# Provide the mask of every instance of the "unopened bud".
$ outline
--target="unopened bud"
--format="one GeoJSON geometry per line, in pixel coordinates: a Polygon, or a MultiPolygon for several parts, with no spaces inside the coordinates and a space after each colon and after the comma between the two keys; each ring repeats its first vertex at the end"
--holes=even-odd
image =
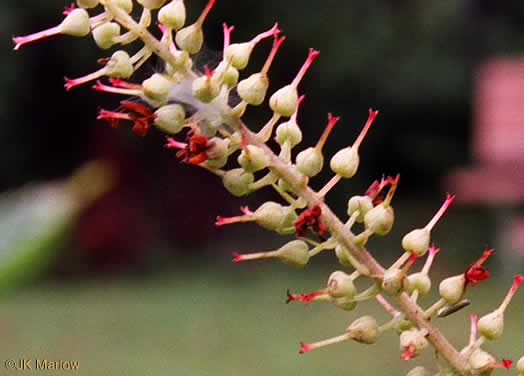
{"type": "Polygon", "coordinates": [[[463,297],[465,290],[466,280],[463,274],[447,278],[442,280],[439,286],[439,293],[442,298],[445,299],[448,304],[452,305],[457,303],[463,297]]]}
{"type": "Polygon", "coordinates": [[[418,366],[414,368],[407,373],[406,376],[430,376],[430,373],[425,368],[421,366],[418,366]]]}
{"type": "Polygon", "coordinates": [[[292,266],[301,267],[305,266],[309,259],[309,249],[308,244],[301,240],[292,240],[280,248],[279,247],[277,256],[282,262],[292,266]]]}
{"type": "Polygon", "coordinates": [[[247,66],[251,53],[253,49],[253,44],[249,42],[239,43],[231,44],[226,48],[225,53],[227,60],[231,62],[232,66],[239,70],[243,69],[247,66]]]}
{"type": "Polygon", "coordinates": [[[215,74],[218,74],[222,76],[222,80],[223,84],[230,88],[234,87],[238,82],[239,74],[238,70],[226,61],[221,61],[215,69],[215,74]]]}
{"type": "Polygon", "coordinates": [[[335,247],[335,252],[338,259],[341,265],[346,266],[352,266],[351,260],[348,258],[347,253],[348,251],[341,246],[342,245],[337,245],[336,249],[335,247]]]}
{"type": "Polygon", "coordinates": [[[340,298],[334,298],[332,301],[333,304],[338,307],[346,311],[351,311],[355,309],[358,303],[351,298],[346,297],[342,297],[340,298]]]}
{"type": "Polygon", "coordinates": [[[76,8],[69,13],[60,25],[61,33],[63,34],[80,37],[88,35],[90,31],[90,25],[89,16],[86,10],[80,8],[76,8]]]}
{"type": "Polygon", "coordinates": [[[161,7],[166,1],[167,0],[137,0],[137,2],[145,8],[151,10],[157,9],[161,7]]]}
{"type": "Polygon", "coordinates": [[[469,358],[469,363],[471,367],[475,372],[476,374],[485,375],[490,375],[493,369],[493,365],[496,363],[496,359],[492,355],[481,349],[477,348],[473,352],[469,358]]]}
{"type": "Polygon", "coordinates": [[[518,371],[521,376],[524,375],[524,356],[522,356],[518,361],[516,365],[516,367],[518,371]]]}
{"type": "Polygon", "coordinates": [[[373,210],[373,201],[371,197],[366,195],[364,196],[354,196],[349,199],[348,202],[347,214],[351,217],[358,209],[359,214],[356,220],[359,224],[364,222],[364,218],[368,211],[373,210]]]}
{"type": "Polygon", "coordinates": [[[107,49],[114,45],[113,38],[120,35],[120,25],[114,22],[107,22],[98,26],[93,30],[92,34],[95,41],[98,47],[102,49],[107,49]]]}
{"type": "Polygon", "coordinates": [[[179,30],[176,34],[175,39],[176,43],[180,49],[186,51],[190,54],[194,54],[200,51],[202,46],[204,37],[201,25],[197,23],[190,25],[185,27],[179,30]]]}
{"type": "Polygon", "coordinates": [[[428,294],[431,288],[431,281],[427,274],[421,272],[417,272],[412,274],[407,277],[407,291],[410,295],[415,291],[419,291],[420,296],[424,296],[428,294]]]}
{"type": "Polygon", "coordinates": [[[154,73],[151,77],[143,81],[142,85],[144,96],[145,94],[146,99],[153,101],[155,103],[166,103],[169,91],[173,84],[171,80],[164,75],[158,73],[154,73]]]}
{"type": "Polygon", "coordinates": [[[358,169],[359,163],[359,159],[358,148],[352,147],[347,147],[340,150],[334,155],[330,161],[330,167],[332,171],[344,178],[350,178],[354,176],[358,169]]]}
{"type": "Polygon", "coordinates": [[[160,23],[175,30],[179,30],[185,24],[186,16],[186,9],[183,0],[174,0],[169,3],[161,8],[158,13],[158,19],[160,23]]]}
{"type": "Polygon", "coordinates": [[[305,175],[311,177],[315,176],[322,170],[324,159],[322,153],[319,149],[314,147],[310,147],[300,152],[296,157],[296,163],[297,169],[305,175]]]}
{"type": "Polygon", "coordinates": [[[302,141],[302,133],[298,125],[295,121],[291,121],[284,122],[278,125],[276,129],[276,140],[281,146],[287,141],[289,142],[291,149],[302,141]]]}
{"type": "Polygon", "coordinates": [[[225,139],[218,137],[214,137],[209,140],[211,145],[206,152],[208,156],[209,160],[217,160],[228,156],[228,151],[229,139],[225,139]]]}
{"type": "Polygon", "coordinates": [[[410,232],[403,237],[402,242],[402,246],[405,251],[421,256],[425,253],[429,246],[430,242],[430,231],[425,228],[417,229],[410,232]]]}
{"type": "Polygon", "coordinates": [[[269,81],[266,75],[261,73],[255,73],[250,76],[246,79],[239,82],[237,86],[237,91],[240,97],[247,103],[251,105],[259,105],[263,102],[269,85],[269,81]]]}
{"type": "Polygon", "coordinates": [[[418,329],[415,328],[402,332],[400,336],[400,343],[401,351],[403,351],[402,358],[408,360],[419,355],[427,348],[429,344],[425,337],[426,337],[427,333],[427,329],[418,329]]]}
{"type": "Polygon", "coordinates": [[[86,9],[94,8],[94,7],[98,6],[99,2],[99,0],[77,0],[77,3],[79,7],[86,9]]]}
{"type": "Polygon", "coordinates": [[[282,224],[286,217],[287,213],[282,205],[272,201],[268,201],[261,205],[254,213],[255,221],[261,226],[267,229],[271,230],[275,230],[281,227],[282,224]]]}
{"type": "Polygon", "coordinates": [[[364,223],[366,228],[376,235],[383,236],[387,234],[391,231],[393,225],[394,219],[394,212],[392,206],[385,206],[383,202],[370,210],[365,214],[364,219],[364,223]]]}
{"type": "Polygon", "coordinates": [[[228,171],[224,174],[223,179],[223,183],[225,187],[229,192],[235,196],[240,197],[250,193],[249,185],[254,182],[254,177],[252,173],[247,172],[242,168],[237,168],[228,171]]]}
{"type": "Polygon", "coordinates": [[[297,109],[298,94],[295,86],[291,85],[288,85],[283,87],[278,90],[270,97],[269,104],[271,109],[276,113],[282,116],[289,117],[293,115],[297,109]]]}
{"type": "Polygon", "coordinates": [[[267,167],[269,163],[268,157],[263,149],[253,145],[246,145],[238,156],[237,160],[239,164],[243,168],[248,172],[255,172],[263,169],[267,167]]]}
{"type": "Polygon", "coordinates": [[[119,50],[114,52],[109,60],[105,66],[108,76],[112,77],[129,78],[133,74],[134,70],[131,60],[127,52],[123,50],[119,50]]]}
{"type": "Polygon", "coordinates": [[[353,298],[357,291],[354,285],[353,280],[349,275],[342,271],[334,271],[330,276],[328,280],[327,287],[327,291],[330,296],[336,298],[346,297],[347,298],[353,298]]]}
{"type": "Polygon", "coordinates": [[[479,319],[478,324],[478,332],[489,340],[496,340],[502,335],[504,327],[504,313],[497,310],[485,315],[479,319]]]}
{"type": "Polygon", "coordinates": [[[376,320],[372,316],[366,315],[359,318],[352,322],[348,328],[346,329],[349,334],[350,332],[351,339],[361,343],[368,344],[372,344],[376,342],[378,338],[379,334],[378,325],[376,320]]]}
{"type": "Polygon", "coordinates": [[[194,98],[195,98],[204,103],[208,103],[217,97],[220,92],[220,82],[216,79],[214,74],[210,75],[205,74],[193,80],[192,85],[192,91],[194,98]]]}
{"type": "Polygon", "coordinates": [[[382,284],[382,290],[391,296],[396,296],[403,292],[406,287],[408,282],[405,276],[405,271],[395,268],[389,269],[384,273],[382,284]]]}
{"type": "Polygon", "coordinates": [[[159,108],[154,112],[155,116],[154,125],[162,131],[169,134],[175,134],[181,131],[185,124],[185,111],[182,105],[178,104],[169,104],[159,108]]]}
{"type": "Polygon", "coordinates": [[[131,0],[113,0],[114,4],[123,10],[127,13],[131,13],[131,12],[133,9],[133,1],[131,0]]]}

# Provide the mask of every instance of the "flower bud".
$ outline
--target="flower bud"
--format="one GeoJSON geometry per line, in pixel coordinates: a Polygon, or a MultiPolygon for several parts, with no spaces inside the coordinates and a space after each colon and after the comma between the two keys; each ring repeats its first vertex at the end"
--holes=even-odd
{"type": "Polygon", "coordinates": [[[291,206],[285,206],[287,207],[283,207],[284,215],[283,221],[282,221],[280,225],[276,230],[278,233],[283,234],[291,234],[295,232],[296,230],[294,226],[294,222],[296,221],[298,217],[296,213],[294,208],[291,206]]]}
{"type": "Polygon", "coordinates": [[[347,255],[347,250],[344,249],[341,245],[337,245],[335,249],[335,252],[338,259],[341,265],[346,266],[352,266],[352,264],[350,260],[347,255]]]}
{"type": "Polygon", "coordinates": [[[81,8],[76,8],[69,13],[60,25],[60,29],[62,34],[80,37],[88,35],[90,31],[90,23],[89,16],[86,10],[81,8]]]}
{"type": "Polygon", "coordinates": [[[269,230],[275,230],[280,227],[285,218],[287,213],[285,211],[283,206],[275,202],[269,201],[261,205],[254,213],[255,221],[261,226],[269,230]]]}
{"type": "Polygon", "coordinates": [[[327,291],[330,296],[334,298],[338,298],[345,297],[350,299],[354,297],[357,291],[354,285],[353,280],[349,275],[342,271],[334,271],[330,276],[328,280],[327,287],[327,291]]]}
{"type": "Polygon", "coordinates": [[[358,303],[351,298],[346,297],[342,297],[340,298],[334,298],[332,301],[333,304],[338,307],[348,312],[354,310],[358,303]]]}
{"type": "Polygon", "coordinates": [[[226,189],[232,194],[237,197],[241,197],[250,193],[249,185],[254,182],[254,177],[252,173],[247,172],[241,168],[237,168],[228,171],[224,174],[223,179],[223,183],[226,189]]]}
{"type": "Polygon", "coordinates": [[[334,155],[330,161],[330,167],[332,171],[344,178],[350,178],[354,176],[357,171],[359,164],[359,157],[357,148],[349,147],[340,150],[334,155]]]}
{"type": "Polygon", "coordinates": [[[465,284],[466,280],[463,274],[447,278],[442,280],[439,286],[439,293],[442,298],[445,299],[448,304],[452,305],[457,303],[461,299],[465,292],[465,284]]]}
{"type": "Polygon", "coordinates": [[[211,145],[206,152],[209,159],[215,160],[223,158],[228,156],[228,151],[229,139],[226,139],[218,137],[214,137],[209,140],[211,145]]]}
{"type": "Polygon", "coordinates": [[[478,324],[478,332],[489,340],[496,340],[502,335],[504,326],[504,314],[498,310],[485,315],[479,319],[478,324]]]}
{"type": "Polygon", "coordinates": [[[292,266],[301,267],[305,266],[309,259],[309,249],[308,244],[301,240],[292,240],[280,248],[279,247],[277,256],[282,262],[292,266]]]}
{"type": "Polygon", "coordinates": [[[431,288],[431,281],[427,274],[421,272],[417,272],[412,274],[407,277],[407,285],[406,290],[410,295],[415,291],[419,291],[420,296],[424,296],[428,294],[431,288]]]}
{"type": "Polygon", "coordinates": [[[197,23],[195,23],[179,30],[176,34],[175,39],[176,43],[180,49],[186,51],[190,54],[194,54],[200,51],[202,46],[204,37],[201,25],[197,23]]]}
{"type": "Polygon", "coordinates": [[[524,375],[524,356],[520,358],[517,363],[516,366],[517,369],[520,374],[520,375],[524,375]]]}
{"type": "Polygon", "coordinates": [[[318,174],[322,170],[324,159],[321,150],[311,147],[300,152],[296,157],[296,165],[298,170],[308,177],[312,177],[318,174]]]}
{"type": "Polygon", "coordinates": [[[193,97],[204,103],[208,103],[217,97],[220,92],[220,82],[216,79],[214,74],[210,75],[203,75],[193,80],[192,85],[192,91],[193,97]]]}
{"type": "Polygon", "coordinates": [[[276,141],[282,146],[287,140],[292,148],[298,144],[302,141],[302,133],[297,123],[290,120],[291,121],[284,122],[278,125],[276,129],[276,141]]]}
{"type": "Polygon", "coordinates": [[[261,170],[265,168],[269,165],[269,161],[267,156],[265,152],[260,148],[256,146],[252,145],[248,145],[243,148],[242,152],[238,156],[237,160],[239,164],[242,168],[248,172],[255,172],[261,170]]]}
{"type": "Polygon", "coordinates": [[[406,376],[430,376],[430,374],[425,368],[421,366],[418,366],[414,368],[407,373],[406,376]]]}
{"type": "Polygon", "coordinates": [[[169,134],[175,134],[181,131],[185,124],[185,111],[182,105],[178,104],[169,104],[159,108],[154,112],[155,116],[154,125],[162,131],[169,134]]]}
{"type": "Polygon", "coordinates": [[[166,103],[169,91],[173,85],[171,80],[164,75],[156,73],[154,73],[151,77],[143,81],[142,84],[143,92],[146,98],[147,99],[152,101],[155,103],[166,103]]]}
{"type": "Polygon", "coordinates": [[[372,316],[366,315],[354,320],[346,330],[350,333],[352,339],[358,342],[366,344],[372,344],[376,342],[378,338],[379,334],[377,321],[372,316]]]}
{"type": "Polygon", "coordinates": [[[246,79],[239,82],[237,86],[237,91],[240,97],[247,103],[251,105],[260,105],[264,100],[265,95],[269,85],[269,81],[266,75],[259,73],[255,73],[250,76],[246,79]]]}
{"type": "Polygon", "coordinates": [[[226,59],[231,62],[231,65],[236,69],[240,70],[244,69],[247,65],[252,51],[255,46],[249,42],[239,43],[231,44],[226,48],[225,53],[226,59]]]}
{"type": "Polygon", "coordinates": [[[475,374],[484,375],[490,375],[493,369],[493,365],[496,363],[496,359],[492,355],[481,349],[477,348],[473,352],[469,358],[469,363],[471,367],[475,372],[475,374]]]}
{"type": "Polygon", "coordinates": [[[165,0],[137,0],[137,2],[145,8],[150,10],[154,10],[159,8],[167,1],[165,0]]]}
{"type": "Polygon", "coordinates": [[[107,49],[114,45],[113,38],[120,35],[120,25],[114,22],[106,22],[96,27],[92,32],[93,37],[98,47],[102,49],[107,49]]]}
{"type": "Polygon", "coordinates": [[[354,196],[349,199],[347,213],[351,217],[358,209],[359,214],[356,220],[359,224],[364,222],[364,217],[369,210],[373,209],[373,201],[371,197],[366,195],[364,196],[354,196]]]}
{"type": "Polygon", "coordinates": [[[428,347],[429,343],[426,339],[427,331],[426,329],[419,329],[413,328],[405,331],[400,334],[400,345],[402,352],[403,350],[402,358],[406,360],[417,356],[428,347]]]}
{"type": "Polygon", "coordinates": [[[373,233],[380,236],[384,236],[390,232],[392,228],[394,220],[394,212],[392,207],[388,205],[387,207],[382,203],[369,210],[364,217],[364,221],[365,227],[373,233]]]}
{"type": "Polygon", "coordinates": [[[421,256],[425,253],[429,246],[430,242],[430,231],[425,228],[420,228],[412,231],[405,235],[402,240],[402,246],[405,251],[421,256]]]}
{"type": "Polygon", "coordinates": [[[94,7],[98,6],[99,2],[99,0],[77,0],[77,3],[79,7],[86,9],[94,8],[94,7]]]}
{"type": "Polygon", "coordinates": [[[297,109],[298,94],[295,86],[291,85],[286,85],[278,90],[270,97],[269,104],[271,109],[276,113],[282,116],[289,117],[293,115],[297,109]]]}
{"type": "Polygon", "coordinates": [[[389,269],[385,271],[383,278],[382,285],[382,290],[391,296],[396,296],[403,292],[406,287],[408,282],[405,276],[405,272],[396,268],[392,268],[394,269],[389,269]]]}
{"type": "Polygon", "coordinates": [[[131,0],[113,0],[114,4],[123,10],[127,13],[131,13],[131,12],[133,8],[133,1],[131,0]]]}
{"type": "Polygon", "coordinates": [[[183,0],[174,0],[169,3],[161,8],[158,13],[158,19],[160,23],[175,30],[179,30],[185,23],[186,17],[186,9],[183,0]]]}
{"type": "Polygon", "coordinates": [[[215,69],[215,74],[221,75],[222,83],[229,88],[233,87],[237,84],[239,76],[239,71],[226,61],[221,61],[215,69]]]}
{"type": "Polygon", "coordinates": [[[105,66],[107,70],[107,75],[111,77],[129,78],[133,74],[134,70],[131,60],[127,52],[122,50],[118,50],[113,53],[110,59],[105,66]]]}

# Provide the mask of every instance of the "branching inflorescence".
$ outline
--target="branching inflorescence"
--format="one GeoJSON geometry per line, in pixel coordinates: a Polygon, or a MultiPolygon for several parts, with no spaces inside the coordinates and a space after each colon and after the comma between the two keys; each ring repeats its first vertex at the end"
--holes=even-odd
{"type": "MultiPolygon", "coordinates": [[[[226,189],[234,196],[243,196],[267,186],[278,192],[285,204],[269,201],[253,211],[246,207],[241,209],[243,215],[227,218],[217,217],[217,226],[252,221],[267,229],[283,235],[296,234],[295,238],[276,250],[234,255],[234,262],[274,257],[290,265],[301,267],[321,251],[333,251],[342,266],[354,270],[348,274],[338,269],[329,276],[326,286],[314,292],[302,294],[288,293],[287,303],[325,301],[350,312],[362,301],[374,298],[393,318],[382,324],[368,314],[353,321],[341,335],[314,343],[301,344],[300,353],[339,342],[351,340],[366,344],[374,344],[385,331],[396,330],[400,335],[400,357],[406,361],[416,357],[431,344],[442,362],[436,371],[438,375],[489,375],[495,368],[512,366],[509,360],[498,361],[481,347],[485,341],[497,340],[502,334],[505,309],[524,277],[515,275],[513,286],[499,308],[480,318],[471,314],[471,333],[468,345],[461,350],[456,349],[441,333],[431,318],[448,316],[470,303],[466,298],[467,289],[490,276],[482,265],[495,250],[488,250],[461,274],[444,279],[439,286],[440,299],[424,310],[417,301],[431,289],[430,268],[439,249],[431,244],[431,230],[455,199],[449,194],[442,206],[426,226],[410,231],[402,240],[403,254],[388,268],[383,268],[364,247],[370,237],[388,235],[395,219],[392,201],[400,176],[383,178],[374,182],[364,194],[351,197],[348,202],[346,223],[341,222],[324,202],[324,198],[339,181],[353,177],[359,168],[359,149],[378,112],[370,109],[367,121],[355,142],[337,152],[328,163],[334,175],[318,192],[310,188],[308,182],[324,168],[323,147],[339,118],[329,114],[327,126],[316,144],[299,152],[292,161],[292,151],[302,140],[302,133],[297,121],[298,108],[305,97],[298,95],[298,88],[308,69],[319,53],[312,49],[292,82],[276,91],[269,97],[270,119],[255,134],[242,120],[246,108],[264,103],[269,86],[268,72],[284,39],[277,24],[245,43],[231,43],[232,26],[223,25],[224,43],[222,60],[214,67],[205,66],[203,73],[194,68],[192,56],[200,51],[204,40],[202,25],[216,0],[210,0],[195,23],[186,26],[186,8],[183,0],[127,0],[79,0],[64,12],[65,18],[61,24],[48,30],[27,36],[13,38],[16,50],[28,43],[56,34],[79,36],[91,35],[101,49],[118,48],[110,56],[99,60],[103,68],[82,77],[66,80],[65,89],[92,82],[94,90],[109,92],[127,97],[116,110],[101,110],[98,116],[115,128],[124,122],[133,123],[133,133],[144,137],[153,126],[167,135],[165,148],[176,150],[176,154],[183,162],[204,168],[221,178],[226,189]],[[273,39],[273,45],[261,70],[241,80],[238,73],[247,66],[254,46],[266,39],[273,39]],[[126,82],[154,53],[164,62],[164,73],[155,73],[140,83],[126,82]],[[120,48],[138,39],[144,45],[132,55],[120,48]],[[421,271],[411,273],[412,264],[418,257],[427,257],[421,271]],[[358,278],[369,280],[369,288],[359,292],[353,282],[358,278]],[[162,35],[159,41],[147,30],[157,23],[162,35]],[[238,167],[226,169],[227,161],[236,154],[238,167]],[[138,21],[130,15],[135,6],[140,6],[141,14],[138,21]],[[266,144],[274,140],[280,149],[276,155],[266,144]],[[363,223],[364,230],[357,234],[352,230],[355,223],[363,223]],[[94,17],[87,12],[98,12],[94,17]]],[[[420,366],[410,370],[409,375],[430,375],[426,369],[420,366]]],[[[520,375],[524,375],[524,357],[516,364],[520,375]]]]}

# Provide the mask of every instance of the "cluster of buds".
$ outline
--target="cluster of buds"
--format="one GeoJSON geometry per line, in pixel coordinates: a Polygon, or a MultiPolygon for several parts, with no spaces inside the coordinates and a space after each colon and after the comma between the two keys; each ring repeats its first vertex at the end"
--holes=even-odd
{"type": "MultiPolygon", "coordinates": [[[[348,198],[346,223],[339,220],[325,203],[325,196],[343,179],[351,179],[358,171],[360,162],[359,149],[379,112],[370,109],[367,120],[356,140],[333,155],[328,163],[333,175],[318,192],[310,188],[309,181],[324,169],[324,145],[340,118],[329,114],[326,127],[315,144],[296,153],[292,150],[302,142],[302,132],[296,115],[305,97],[299,95],[299,85],[319,52],[311,49],[294,79],[268,96],[270,86],[269,71],[284,40],[277,24],[246,42],[232,44],[231,37],[234,27],[223,24],[223,58],[214,66],[197,67],[193,58],[202,48],[204,37],[202,26],[216,0],[210,0],[196,21],[186,26],[186,10],[184,0],[97,0],[79,0],[64,12],[65,18],[58,26],[35,34],[13,38],[16,48],[52,35],[63,34],[80,37],[91,35],[96,45],[102,50],[113,49],[112,55],[99,59],[102,68],[82,77],[66,80],[66,90],[91,82],[93,89],[125,97],[116,110],[100,110],[98,117],[115,128],[125,121],[133,123],[132,131],[139,136],[145,137],[153,127],[166,135],[166,149],[176,149],[176,157],[183,162],[203,168],[218,176],[227,190],[234,196],[245,196],[267,186],[281,195],[282,203],[268,201],[254,211],[241,207],[242,215],[231,217],[217,217],[216,226],[244,222],[255,222],[266,229],[292,238],[276,250],[242,254],[234,253],[233,262],[270,258],[275,258],[289,265],[303,267],[321,251],[333,251],[340,264],[351,272],[337,270],[331,274],[325,286],[311,293],[299,294],[287,293],[287,303],[323,301],[350,312],[363,300],[374,300],[392,315],[392,319],[380,325],[373,316],[365,315],[352,321],[343,335],[300,346],[300,354],[328,345],[351,340],[365,344],[374,344],[388,329],[399,333],[400,357],[407,361],[415,358],[431,345],[447,364],[439,366],[438,375],[488,375],[497,367],[511,367],[511,361],[497,362],[494,357],[481,348],[485,340],[494,341],[502,335],[505,309],[524,277],[516,275],[512,288],[499,308],[479,319],[473,315],[470,343],[460,351],[454,348],[431,321],[432,316],[447,317],[468,305],[466,289],[489,277],[489,272],[482,265],[495,250],[488,250],[462,274],[444,279],[439,286],[440,299],[425,310],[418,303],[418,299],[428,294],[431,288],[430,269],[439,250],[431,241],[431,232],[456,197],[448,194],[442,206],[428,223],[407,233],[400,244],[403,252],[389,268],[382,267],[365,247],[371,236],[386,236],[392,229],[395,218],[393,199],[400,177],[385,177],[372,183],[366,193],[348,198]],[[249,63],[253,49],[267,38],[274,42],[261,69],[246,77],[241,77],[241,72],[249,63]],[[266,100],[271,114],[268,121],[255,132],[246,126],[242,119],[249,107],[262,105],[266,100]],[[163,70],[138,83],[127,81],[154,53],[164,62],[163,70]],[[124,47],[138,39],[143,46],[131,55],[124,47]],[[424,256],[426,261],[420,271],[410,272],[415,261],[424,256]],[[359,278],[367,280],[370,285],[360,292],[354,282],[359,278]],[[148,28],[160,28],[161,39],[155,38],[148,28]],[[140,9],[138,19],[131,13],[137,5],[140,9]],[[279,148],[278,154],[268,147],[279,148]]],[[[420,365],[409,372],[410,376],[430,374],[420,365]]],[[[516,363],[520,374],[524,376],[524,357],[516,363]]]]}

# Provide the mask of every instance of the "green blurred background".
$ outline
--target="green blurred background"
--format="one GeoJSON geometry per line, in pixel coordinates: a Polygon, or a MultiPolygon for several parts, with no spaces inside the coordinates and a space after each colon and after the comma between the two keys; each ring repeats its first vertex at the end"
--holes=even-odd
{"type": "MultiPolygon", "coordinates": [[[[370,349],[351,342],[299,356],[299,341],[311,342],[339,334],[356,316],[376,311],[376,304],[366,302],[349,314],[324,304],[284,305],[286,288],[304,293],[322,287],[330,272],[339,267],[331,255],[317,256],[304,270],[296,270],[271,261],[231,266],[231,253],[276,248],[283,240],[249,224],[217,229],[213,226],[216,215],[237,215],[242,204],[254,208],[275,195],[266,191],[241,199],[231,198],[214,176],[179,163],[173,154],[162,149],[163,137],[154,131],[141,140],[124,127],[116,130],[95,119],[98,108],[116,108],[119,98],[90,91],[89,85],[64,92],[63,76],[78,77],[97,69],[96,59],[109,53],[98,51],[90,38],[55,37],[12,52],[11,36],[31,33],[58,24],[64,1],[4,0],[0,8],[0,85],[0,189],[5,192],[18,191],[31,182],[37,192],[45,182],[63,178],[88,161],[102,158],[117,171],[116,187],[72,219],[62,217],[61,227],[51,227],[45,217],[16,228],[21,238],[43,233],[29,247],[50,254],[37,278],[7,287],[0,304],[0,324],[3,334],[2,359],[78,360],[80,368],[75,375],[319,375],[402,374],[416,364],[431,363],[431,354],[407,364],[399,359],[397,335],[389,334],[370,349]],[[56,239],[45,235],[58,232],[56,239]]],[[[520,56],[524,50],[524,4],[519,1],[443,1],[432,3],[413,1],[218,1],[205,26],[207,49],[199,58],[201,66],[215,62],[222,43],[222,21],[235,26],[233,41],[245,41],[278,21],[287,39],[270,71],[271,91],[290,81],[305,59],[308,46],[322,51],[299,88],[307,96],[299,115],[306,145],[313,144],[325,125],[327,111],[342,117],[326,147],[327,156],[354,140],[366,118],[369,106],[382,111],[361,148],[361,170],[356,178],[338,187],[327,200],[342,217],[348,196],[362,193],[371,182],[383,174],[401,174],[401,183],[395,199],[396,227],[387,239],[371,239],[369,247],[385,265],[399,256],[401,235],[426,223],[445,197],[441,179],[454,168],[470,164],[472,85],[476,68],[491,56],[520,56]]],[[[505,245],[500,235],[506,217],[520,210],[516,207],[453,207],[432,234],[441,250],[434,267],[434,277],[459,273],[488,246],[505,245]]],[[[474,305],[442,322],[455,344],[465,344],[469,312],[485,313],[497,306],[510,284],[512,274],[522,271],[522,259],[506,256],[514,250],[507,249],[487,264],[495,277],[470,291],[474,305]]],[[[489,347],[505,358],[518,359],[524,352],[524,334],[524,300],[519,293],[507,314],[505,342],[489,347]]],[[[251,70],[258,70],[270,46],[268,41],[255,50],[251,70]]],[[[257,108],[249,113],[249,122],[256,130],[270,114],[257,108]]],[[[189,21],[195,19],[206,1],[186,1],[189,21]]],[[[2,201],[38,202],[38,196],[4,195],[2,201]]],[[[32,274],[40,265],[23,265],[21,274],[32,274]]],[[[153,60],[144,68],[145,74],[158,70],[159,65],[153,60]]],[[[329,178],[328,173],[315,180],[318,187],[329,178]]],[[[3,225],[3,232],[12,233],[15,227],[3,225]]]]}

